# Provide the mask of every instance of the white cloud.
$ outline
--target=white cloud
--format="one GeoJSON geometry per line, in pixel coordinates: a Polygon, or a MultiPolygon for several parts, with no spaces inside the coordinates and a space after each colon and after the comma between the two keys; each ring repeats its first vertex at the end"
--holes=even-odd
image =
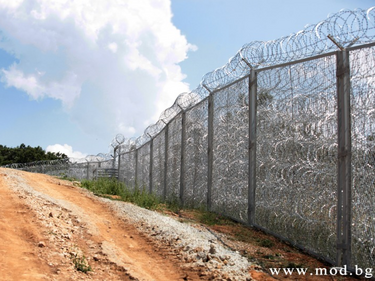
{"type": "Polygon", "coordinates": [[[116,53],[118,48],[118,45],[116,43],[112,42],[113,43],[108,44],[108,48],[114,53],[116,53]]]}
{"type": "Polygon", "coordinates": [[[184,76],[178,64],[187,58],[187,52],[196,50],[173,24],[170,0],[105,1],[99,0],[83,0],[79,1],[65,0],[14,1],[10,6],[8,1],[0,0],[0,47],[16,57],[18,61],[7,69],[3,69],[0,73],[2,81],[9,87],[15,87],[26,92],[32,99],[52,98],[60,100],[71,117],[88,133],[105,135],[110,140],[116,133],[131,134],[142,134],[145,122],[154,122],[163,110],[173,104],[174,100],[180,93],[189,91],[189,85],[183,82],[184,76]]]}
{"type": "Polygon", "coordinates": [[[58,153],[58,152],[62,153],[66,155],[70,158],[85,158],[87,155],[78,151],[73,151],[73,148],[67,144],[62,145],[60,144],[53,144],[55,145],[50,145],[46,148],[46,152],[53,152],[58,153]]]}
{"type": "Polygon", "coordinates": [[[66,77],[62,77],[62,81],[50,81],[47,83],[42,83],[41,81],[45,72],[35,71],[37,72],[27,75],[14,64],[7,70],[2,69],[2,73],[3,75],[1,79],[8,87],[11,86],[16,87],[17,89],[25,91],[31,97],[34,99],[40,99],[47,96],[53,98],[57,99],[62,101],[65,106],[70,107],[73,105],[75,99],[79,96],[80,92],[80,86],[76,83],[77,75],[70,73],[66,73],[66,77]]]}

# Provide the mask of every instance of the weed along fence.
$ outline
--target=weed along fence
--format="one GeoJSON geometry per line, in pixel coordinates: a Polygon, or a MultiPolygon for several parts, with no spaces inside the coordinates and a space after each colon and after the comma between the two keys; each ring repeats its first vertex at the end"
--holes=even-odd
{"type": "MultiPolygon", "coordinates": [[[[177,200],[186,207],[206,207],[210,210],[266,231],[338,266],[374,267],[375,260],[375,7],[366,10],[342,11],[315,25],[308,26],[301,32],[269,42],[253,42],[244,46],[225,66],[205,75],[199,87],[190,93],[181,94],[172,106],[164,111],[157,123],[148,127],[138,139],[124,139],[119,135],[113,140],[114,158],[92,157],[81,163],[64,165],[64,173],[79,178],[94,178],[97,170],[102,168],[117,169],[118,179],[131,187],[142,187],[166,200],[177,200]]],[[[59,174],[62,170],[55,169],[52,173],[59,174]]]]}

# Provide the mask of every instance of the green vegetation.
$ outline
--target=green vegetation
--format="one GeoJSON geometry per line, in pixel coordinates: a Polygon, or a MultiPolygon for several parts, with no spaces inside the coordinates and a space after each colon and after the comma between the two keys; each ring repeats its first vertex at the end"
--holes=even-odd
{"type": "Polygon", "coordinates": [[[167,209],[170,210],[170,211],[178,214],[182,208],[180,201],[177,196],[178,195],[173,194],[166,200],[165,204],[167,209]]]}
{"type": "Polygon", "coordinates": [[[14,148],[11,148],[6,146],[0,145],[0,166],[15,163],[26,163],[45,160],[49,160],[68,159],[67,155],[60,153],[45,152],[40,146],[35,147],[27,146],[22,143],[21,145],[14,148]]]}
{"type": "Polygon", "coordinates": [[[259,241],[259,246],[264,247],[271,248],[275,245],[274,244],[271,240],[267,239],[263,239],[259,241]]]}
{"type": "Polygon", "coordinates": [[[208,225],[233,225],[234,223],[233,221],[219,214],[202,210],[198,218],[201,223],[208,225]]]}
{"type": "Polygon", "coordinates": [[[140,189],[137,185],[134,189],[129,189],[123,182],[119,182],[116,178],[100,178],[96,180],[84,180],[81,182],[81,186],[91,191],[95,194],[99,195],[113,199],[117,199],[133,203],[139,206],[144,208],[153,210],[157,208],[160,202],[156,196],[147,192],[144,188],[140,189]]]}
{"type": "Polygon", "coordinates": [[[86,273],[93,270],[92,269],[90,265],[89,265],[85,256],[84,255],[80,256],[79,257],[76,253],[75,255],[72,255],[72,258],[75,268],[79,271],[86,273]]]}

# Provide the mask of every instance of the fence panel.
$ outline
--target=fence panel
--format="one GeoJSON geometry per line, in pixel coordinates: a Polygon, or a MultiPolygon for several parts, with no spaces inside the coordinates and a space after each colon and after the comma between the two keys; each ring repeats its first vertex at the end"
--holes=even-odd
{"type": "Polygon", "coordinates": [[[97,169],[99,166],[99,162],[88,162],[87,165],[88,165],[87,170],[87,174],[85,178],[89,180],[93,180],[95,177],[95,173],[97,169]]]}
{"type": "Polygon", "coordinates": [[[336,257],[336,210],[337,170],[337,129],[335,56],[329,56],[324,58],[264,71],[258,74],[257,148],[256,223],[261,226],[316,253],[320,253],[325,258],[333,261],[336,257]]]}
{"type": "Polygon", "coordinates": [[[375,263],[375,221],[374,217],[375,203],[375,47],[370,48],[365,48],[350,52],[351,72],[351,87],[352,85],[351,100],[352,132],[352,200],[353,204],[352,211],[352,265],[357,265],[363,268],[372,267],[375,263]]]}
{"type": "Polygon", "coordinates": [[[163,129],[153,140],[153,163],[152,186],[152,192],[160,198],[162,198],[163,194],[164,186],[164,173],[165,151],[165,129],[163,129]]]}
{"type": "Polygon", "coordinates": [[[69,175],[69,177],[75,178],[80,180],[88,178],[87,177],[87,163],[76,163],[72,165],[70,165],[68,173],[69,175]]]}
{"type": "Polygon", "coordinates": [[[138,168],[137,175],[137,181],[138,187],[142,189],[143,188],[148,191],[149,189],[149,179],[150,159],[150,142],[148,142],[138,149],[138,161],[137,170],[138,168]]]}
{"type": "Polygon", "coordinates": [[[207,99],[186,112],[186,129],[185,166],[185,196],[184,205],[191,207],[199,207],[206,204],[207,198],[207,168],[208,164],[207,149],[208,144],[207,140],[208,128],[208,101],[207,99]]]}
{"type": "Polygon", "coordinates": [[[182,123],[182,114],[180,113],[169,123],[168,140],[168,148],[167,171],[167,177],[166,196],[166,200],[177,201],[179,197],[180,187],[180,178],[181,156],[181,145],[182,123]]]}
{"type": "Polygon", "coordinates": [[[247,222],[247,212],[248,200],[247,201],[248,176],[248,79],[243,79],[228,87],[215,93],[213,99],[214,106],[213,137],[213,177],[211,194],[212,210],[229,216],[243,222],[247,222]]]}
{"type": "Polygon", "coordinates": [[[119,179],[123,181],[127,187],[132,188],[134,187],[135,183],[135,152],[133,149],[132,151],[125,153],[121,155],[120,165],[119,179]]]}
{"type": "Polygon", "coordinates": [[[54,176],[70,176],[69,173],[70,166],[67,162],[66,164],[48,165],[43,165],[39,167],[37,166],[28,170],[28,171],[33,172],[43,173],[54,176]]]}

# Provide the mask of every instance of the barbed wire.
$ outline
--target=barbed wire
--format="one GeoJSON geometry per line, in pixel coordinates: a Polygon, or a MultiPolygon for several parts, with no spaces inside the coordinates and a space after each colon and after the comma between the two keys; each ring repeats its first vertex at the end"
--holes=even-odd
{"type": "MultiPolygon", "coordinates": [[[[259,69],[310,57],[337,50],[338,46],[331,40],[333,39],[341,46],[346,47],[373,42],[375,39],[375,6],[365,10],[361,9],[351,10],[344,10],[329,16],[325,20],[313,25],[309,25],[299,32],[271,41],[256,41],[246,44],[229,60],[227,64],[204,75],[198,87],[189,93],[182,93],[176,99],[173,105],[165,110],[160,116],[159,120],[145,129],[143,135],[139,136],[135,142],[137,148],[141,146],[162,131],[165,126],[178,114],[194,106],[208,96],[212,92],[221,88],[249,74],[251,68],[257,68],[259,69]]],[[[268,81],[283,81],[283,79],[275,79],[269,76],[268,81]]],[[[127,152],[123,148],[122,153],[127,152]]]]}

